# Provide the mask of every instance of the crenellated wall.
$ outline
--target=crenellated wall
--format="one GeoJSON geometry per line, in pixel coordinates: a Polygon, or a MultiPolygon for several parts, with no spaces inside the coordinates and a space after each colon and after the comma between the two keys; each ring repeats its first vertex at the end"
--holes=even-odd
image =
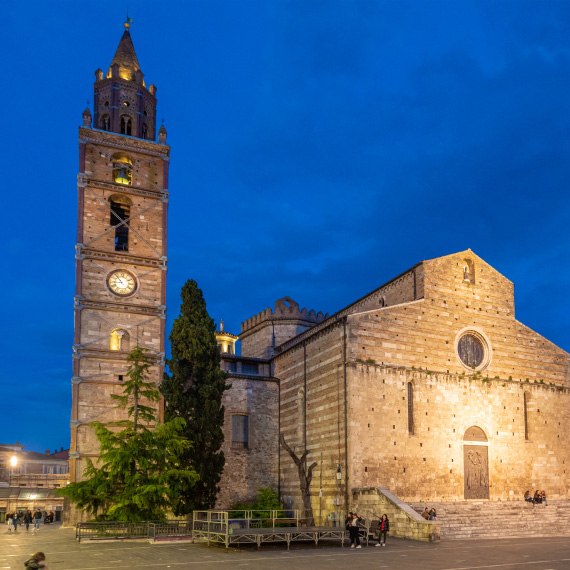
{"type": "Polygon", "coordinates": [[[242,331],[240,335],[242,356],[262,358],[269,358],[274,355],[278,346],[324,320],[328,315],[301,307],[289,297],[285,297],[276,301],[275,309],[268,308],[242,323],[242,331]]]}

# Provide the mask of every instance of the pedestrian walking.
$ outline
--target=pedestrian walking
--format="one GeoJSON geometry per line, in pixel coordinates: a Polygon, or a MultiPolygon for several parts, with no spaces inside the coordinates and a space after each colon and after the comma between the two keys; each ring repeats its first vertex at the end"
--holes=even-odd
{"type": "Polygon", "coordinates": [[[32,514],[30,510],[27,510],[23,518],[23,523],[25,526],[27,532],[29,531],[29,527],[32,522],[33,519],[32,514]]]}
{"type": "Polygon", "coordinates": [[[39,509],[34,512],[33,519],[34,525],[33,532],[35,532],[39,531],[40,526],[42,518],[42,513],[39,509]]]}

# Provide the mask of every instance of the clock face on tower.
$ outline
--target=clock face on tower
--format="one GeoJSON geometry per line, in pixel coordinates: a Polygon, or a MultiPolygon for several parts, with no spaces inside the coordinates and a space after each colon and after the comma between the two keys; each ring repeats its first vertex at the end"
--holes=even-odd
{"type": "Polygon", "coordinates": [[[121,270],[116,270],[109,274],[107,278],[107,284],[112,293],[121,296],[127,296],[133,294],[137,287],[135,276],[128,271],[120,269],[121,270]]]}

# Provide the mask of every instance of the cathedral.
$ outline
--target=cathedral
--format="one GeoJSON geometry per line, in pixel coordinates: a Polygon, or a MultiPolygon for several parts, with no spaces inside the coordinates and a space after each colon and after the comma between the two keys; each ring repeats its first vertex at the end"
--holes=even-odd
{"type": "Polygon", "coordinates": [[[570,355],[515,319],[514,284],[473,252],[468,250],[422,262],[330,316],[302,309],[288,297],[241,324],[242,357],[224,353],[224,367],[230,374],[231,388],[226,395],[226,468],[219,504],[230,505],[236,493],[249,494],[261,486],[274,485],[288,505],[302,508],[297,467],[286,450],[285,443],[299,456],[308,451],[308,463],[313,463],[312,506],[323,514],[346,511],[352,505],[354,489],[383,487],[407,503],[423,501],[453,502],[475,499],[493,501],[520,500],[526,488],[547,488],[551,498],[569,498],[570,355]]]}
{"type": "MultiPolygon", "coordinates": [[[[507,501],[520,499],[526,488],[546,488],[551,498],[569,499],[570,355],[515,319],[514,284],[472,251],[467,250],[421,262],[332,315],[302,308],[289,296],[244,321],[239,336],[220,328],[216,334],[229,387],[225,394],[224,450],[226,463],[217,504],[222,507],[253,498],[261,487],[274,487],[289,508],[302,508],[298,469],[292,457],[306,457],[311,505],[324,516],[349,510],[356,489],[383,487],[404,501],[507,501]]],[[[152,354],[151,379],[158,384],[162,379],[165,353],[166,255],[169,150],[164,126],[156,129],[156,87],[146,82],[135,52],[127,23],[109,69],[95,71],[93,112],[86,108],[79,134],[78,219],[76,255],[75,331],[73,355],[70,480],[79,481],[88,458],[97,457],[97,442],[89,423],[119,420],[117,409],[109,406],[110,394],[121,394],[129,349],[138,343],[152,354]]]]}

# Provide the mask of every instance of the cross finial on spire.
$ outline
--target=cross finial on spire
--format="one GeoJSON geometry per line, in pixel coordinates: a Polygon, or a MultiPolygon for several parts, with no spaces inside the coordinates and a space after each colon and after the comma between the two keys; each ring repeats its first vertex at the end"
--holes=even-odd
{"type": "Polygon", "coordinates": [[[124,23],[124,25],[125,29],[129,30],[133,21],[129,16],[127,11],[126,19],[124,23]]]}

